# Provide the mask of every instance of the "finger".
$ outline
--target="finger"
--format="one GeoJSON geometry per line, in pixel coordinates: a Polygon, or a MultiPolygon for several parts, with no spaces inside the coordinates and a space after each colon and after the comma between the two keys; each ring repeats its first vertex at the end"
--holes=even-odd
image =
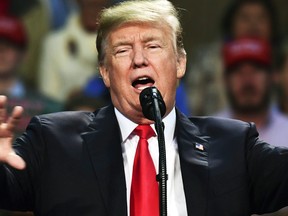
{"type": "Polygon", "coordinates": [[[9,153],[7,157],[6,162],[8,164],[12,167],[19,170],[23,170],[26,166],[26,164],[24,160],[18,155],[14,152],[10,152],[12,153],[9,153]]]}
{"type": "Polygon", "coordinates": [[[6,111],[7,113],[6,109],[7,97],[3,95],[0,95],[0,124],[4,122],[6,117],[6,111]]]}
{"type": "Polygon", "coordinates": [[[23,107],[19,106],[15,106],[12,112],[12,113],[7,122],[7,129],[11,131],[13,131],[17,125],[21,118],[24,110],[23,107]]]}

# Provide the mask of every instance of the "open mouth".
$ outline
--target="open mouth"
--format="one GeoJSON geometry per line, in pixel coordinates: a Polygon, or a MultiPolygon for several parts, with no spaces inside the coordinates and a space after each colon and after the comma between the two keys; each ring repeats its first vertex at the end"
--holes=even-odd
{"type": "Polygon", "coordinates": [[[137,89],[140,90],[142,90],[148,87],[150,87],[154,85],[155,81],[152,79],[148,77],[141,77],[139,78],[134,81],[133,80],[132,86],[137,89]]]}

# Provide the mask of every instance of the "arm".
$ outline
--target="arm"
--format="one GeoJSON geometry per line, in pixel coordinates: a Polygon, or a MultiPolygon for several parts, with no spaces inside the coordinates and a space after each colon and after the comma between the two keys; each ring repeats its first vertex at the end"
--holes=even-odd
{"type": "Polygon", "coordinates": [[[16,140],[12,146],[13,134],[13,130],[17,124],[23,111],[23,107],[15,107],[7,122],[4,121],[6,113],[5,104],[7,99],[3,96],[0,96],[0,117],[1,121],[0,128],[0,209],[27,211],[33,208],[35,176],[35,168],[39,167],[37,163],[32,163],[30,162],[36,158],[33,154],[35,147],[32,148],[29,138],[33,139],[32,132],[31,135],[24,135],[16,140]]]}
{"type": "Polygon", "coordinates": [[[254,125],[251,126],[247,134],[247,154],[248,170],[250,178],[251,186],[251,208],[254,213],[261,214],[274,212],[288,205],[288,149],[276,147],[270,145],[264,142],[259,141],[257,132],[254,125]]]}

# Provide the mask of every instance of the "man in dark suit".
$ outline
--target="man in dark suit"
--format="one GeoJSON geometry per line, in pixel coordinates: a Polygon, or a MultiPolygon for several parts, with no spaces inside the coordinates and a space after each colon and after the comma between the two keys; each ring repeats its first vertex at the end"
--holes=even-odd
{"type": "MultiPolygon", "coordinates": [[[[23,135],[11,146],[11,138],[13,130],[23,110],[20,106],[15,108],[8,122],[1,121],[0,159],[3,163],[0,167],[0,208],[23,210],[33,210],[36,215],[103,216],[121,216],[132,215],[152,216],[150,206],[158,206],[151,201],[156,196],[150,186],[156,183],[155,176],[150,176],[154,180],[146,186],[150,188],[145,196],[135,200],[139,193],[145,193],[145,188],[138,189],[135,185],[142,187],[134,179],[141,179],[144,174],[137,171],[139,145],[146,143],[149,147],[149,173],[151,164],[157,169],[158,149],[157,140],[153,134],[154,123],[143,116],[139,100],[139,94],[145,87],[156,86],[162,94],[167,108],[164,118],[168,177],[168,213],[172,216],[247,216],[253,213],[266,213],[275,211],[288,205],[288,150],[274,147],[258,140],[258,134],[253,124],[238,121],[212,118],[188,118],[174,108],[177,83],[185,74],[186,57],[181,38],[181,27],[177,17],[177,12],[169,1],[129,1],[104,11],[101,16],[97,40],[97,47],[99,55],[100,71],[106,86],[109,88],[113,105],[101,109],[93,113],[87,112],[66,112],[34,117],[23,135]],[[139,133],[140,128],[148,128],[151,137],[145,137],[139,133]],[[138,204],[143,207],[134,210],[138,204]]],[[[6,98],[0,97],[1,112],[3,117],[6,98]]],[[[142,183],[146,185],[146,175],[142,183]]]]}

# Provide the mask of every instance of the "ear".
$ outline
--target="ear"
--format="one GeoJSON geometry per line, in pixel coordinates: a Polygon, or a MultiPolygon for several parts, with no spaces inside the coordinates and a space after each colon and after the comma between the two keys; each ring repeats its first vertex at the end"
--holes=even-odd
{"type": "Polygon", "coordinates": [[[102,78],[106,87],[109,88],[110,88],[110,81],[109,70],[103,65],[99,67],[99,70],[102,78]]]}
{"type": "Polygon", "coordinates": [[[180,79],[185,75],[186,69],[186,63],[187,61],[186,54],[181,54],[178,56],[177,63],[177,78],[180,79]]]}

